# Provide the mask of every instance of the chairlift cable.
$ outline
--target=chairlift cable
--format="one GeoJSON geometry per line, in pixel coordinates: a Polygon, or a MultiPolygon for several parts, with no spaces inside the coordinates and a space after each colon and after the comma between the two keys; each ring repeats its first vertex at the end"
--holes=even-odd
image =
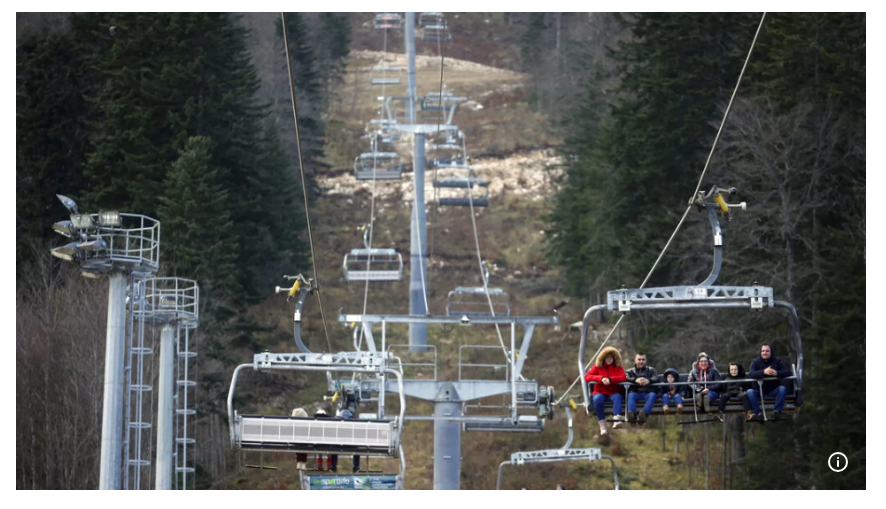
{"type": "MultiPolygon", "coordinates": [[[[432,202],[434,203],[431,233],[429,244],[429,259],[432,252],[433,254],[433,240],[435,235],[437,212],[439,205],[437,202],[437,189],[436,185],[437,179],[437,165],[436,161],[439,160],[437,143],[435,143],[434,148],[435,161],[433,175],[433,198],[432,202]]],[[[440,130],[440,126],[444,112],[442,107],[442,103],[444,63],[444,57],[442,54],[441,42],[438,38],[437,44],[438,48],[438,54],[440,57],[440,101],[441,108],[438,113],[437,124],[437,128],[435,136],[439,138],[440,130]]]]}
{"type": "MultiPolygon", "coordinates": [[[[467,186],[468,190],[470,213],[475,243],[477,257],[483,283],[483,287],[489,304],[491,316],[496,317],[494,307],[489,292],[487,278],[483,269],[483,263],[479,244],[478,233],[474,211],[472,191],[473,183],[469,181],[467,186]]],[[[507,361],[510,361],[508,350],[504,343],[499,324],[495,324],[499,341],[507,361]]],[[[462,154],[463,158],[467,158],[467,154],[462,154]]]]}
{"type": "Polygon", "coordinates": [[[332,349],[328,331],[328,327],[322,304],[321,286],[319,274],[317,270],[315,250],[314,246],[312,228],[303,158],[301,145],[297,112],[297,106],[290,51],[287,27],[285,20],[285,13],[281,12],[281,20],[290,89],[292,107],[294,118],[295,133],[301,181],[305,204],[306,218],[315,284],[321,317],[323,324],[328,350],[331,354],[332,349]]]}
{"type": "MultiPolygon", "coordinates": [[[[764,12],[761,17],[759,24],[734,89],[708,156],[695,191],[684,213],[667,242],[641,284],[638,289],[643,289],[684,222],[701,187],[703,179],[709,165],[735,98],[765,19],[766,13],[764,12]]],[[[622,314],[589,362],[584,369],[586,370],[596,361],[596,357],[608,342],[614,332],[618,327],[625,315],[622,314]]],[[[570,390],[582,379],[579,375],[556,403],[558,404],[568,395],[570,390]]]]}
{"type": "MultiPolygon", "coordinates": [[[[366,269],[368,273],[370,270],[372,257],[371,252],[374,229],[374,206],[376,197],[377,179],[377,168],[378,150],[373,137],[370,141],[372,147],[373,155],[372,188],[369,226],[368,243],[367,248],[370,249],[370,254],[367,256],[366,269]]],[[[364,316],[367,310],[369,287],[369,278],[365,280],[363,311],[364,316]]],[[[386,65],[387,28],[383,30],[383,61],[386,65]]],[[[385,92],[386,84],[383,78],[382,85],[382,97],[386,97],[385,92]]],[[[386,79],[386,69],[383,64],[382,76],[386,79]]],[[[379,120],[383,119],[383,110],[379,110],[379,120]]]]}
{"type": "MultiPolygon", "coordinates": [[[[372,149],[374,154],[373,163],[371,200],[368,242],[367,248],[371,250],[374,230],[374,207],[376,196],[377,181],[376,177],[377,173],[377,149],[373,138],[370,138],[372,149]]],[[[386,97],[385,91],[386,85],[386,65],[387,37],[387,27],[383,31],[383,44],[382,97],[386,97]]],[[[364,292],[363,315],[366,315],[367,310],[369,287],[369,279],[367,278],[365,282],[364,292]]],[[[357,351],[361,350],[365,332],[361,326],[360,336],[357,346],[357,351]]],[[[369,271],[371,263],[371,253],[367,258],[366,270],[369,271]]],[[[379,110],[379,120],[383,119],[383,109],[379,110]]],[[[351,383],[353,384],[356,379],[356,373],[353,373],[351,383]]]]}

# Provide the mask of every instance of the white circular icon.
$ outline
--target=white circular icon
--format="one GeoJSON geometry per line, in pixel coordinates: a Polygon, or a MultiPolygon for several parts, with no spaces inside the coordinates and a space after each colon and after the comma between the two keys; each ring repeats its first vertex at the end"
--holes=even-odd
{"type": "Polygon", "coordinates": [[[835,472],[841,472],[847,468],[848,464],[848,459],[844,453],[838,452],[834,452],[828,459],[828,465],[831,470],[835,472]]]}

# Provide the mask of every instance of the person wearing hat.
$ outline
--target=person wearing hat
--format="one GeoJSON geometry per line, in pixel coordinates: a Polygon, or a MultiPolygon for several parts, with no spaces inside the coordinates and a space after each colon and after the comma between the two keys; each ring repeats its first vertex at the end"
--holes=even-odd
{"type": "Polygon", "coordinates": [[[681,385],[671,385],[679,381],[679,372],[674,368],[667,368],[663,375],[664,380],[668,385],[661,386],[661,393],[662,409],[664,414],[668,413],[670,404],[675,402],[677,415],[681,415],[683,410],[683,398],[685,395],[685,386],[681,385]]]}
{"type": "MultiPolygon", "coordinates": [[[[296,453],[297,470],[301,470],[304,471],[308,469],[306,465],[308,458],[307,453],[296,453]]],[[[292,410],[291,417],[302,417],[307,418],[308,416],[307,412],[302,408],[297,408],[292,410]]]]}
{"type": "Polygon", "coordinates": [[[595,382],[592,394],[591,403],[596,414],[600,428],[600,439],[607,438],[608,431],[606,426],[604,405],[607,400],[612,402],[614,423],[613,430],[622,427],[622,408],[623,398],[621,393],[622,387],[618,384],[626,382],[626,375],[623,367],[620,353],[616,348],[609,346],[602,350],[596,359],[595,363],[587,373],[584,378],[586,382],[595,382]]]}
{"type": "MultiPolygon", "coordinates": [[[[338,457],[336,454],[332,454],[327,457],[326,469],[333,472],[337,472],[337,463],[338,457]]],[[[316,418],[330,418],[326,412],[323,408],[318,408],[313,417],[316,418]]],[[[324,471],[323,467],[322,454],[318,454],[317,459],[317,470],[324,471]]]]}
{"type": "Polygon", "coordinates": [[[693,365],[688,382],[697,382],[689,384],[695,395],[695,403],[697,407],[703,407],[706,413],[711,413],[711,408],[710,403],[718,398],[718,394],[716,391],[720,390],[720,383],[710,383],[719,381],[721,378],[719,373],[706,353],[702,352],[697,356],[697,362],[693,365]]]}
{"type": "MultiPolygon", "coordinates": [[[[751,362],[748,378],[759,379],[770,377],[785,378],[791,376],[791,372],[784,362],[774,356],[771,344],[765,342],[761,347],[760,356],[751,362]]],[[[772,420],[777,420],[782,412],[785,404],[787,389],[779,380],[767,380],[762,383],[762,397],[775,398],[774,410],[772,414],[772,420]]],[[[762,416],[759,401],[760,389],[748,389],[747,398],[754,416],[749,416],[748,420],[762,420],[762,416]]]]}
{"type": "MultiPolygon", "coordinates": [[[[352,472],[357,473],[360,469],[360,455],[353,455],[353,467],[352,472]]],[[[339,416],[344,419],[351,419],[355,417],[349,409],[345,408],[339,412],[339,416]]]]}

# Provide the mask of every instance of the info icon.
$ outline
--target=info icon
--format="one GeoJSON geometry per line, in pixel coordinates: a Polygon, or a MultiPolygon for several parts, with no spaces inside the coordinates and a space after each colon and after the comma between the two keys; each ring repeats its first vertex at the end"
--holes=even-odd
{"type": "Polygon", "coordinates": [[[828,465],[831,470],[838,473],[846,469],[848,465],[848,460],[845,454],[838,452],[834,452],[828,459],[828,465]]]}

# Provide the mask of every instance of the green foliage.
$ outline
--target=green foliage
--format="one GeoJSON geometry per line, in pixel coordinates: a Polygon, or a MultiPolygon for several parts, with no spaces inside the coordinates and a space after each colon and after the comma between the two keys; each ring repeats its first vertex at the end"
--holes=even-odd
{"type": "Polygon", "coordinates": [[[26,36],[16,48],[16,259],[18,267],[28,262],[27,244],[29,240],[44,241],[56,236],[50,227],[56,221],[66,219],[63,208],[55,197],[56,193],[77,197],[86,184],[82,174],[89,145],[86,129],[89,106],[83,97],[93,85],[82,54],[74,45],[74,41],[69,33],[38,34],[26,36]]]}
{"type": "MultiPolygon", "coordinates": [[[[315,196],[319,191],[312,177],[319,171],[327,167],[323,162],[324,127],[320,117],[326,109],[328,98],[325,94],[318,67],[316,52],[310,43],[311,35],[301,13],[286,13],[287,35],[289,41],[290,63],[296,98],[298,115],[298,133],[302,159],[309,191],[315,196]]],[[[288,79],[289,71],[285,62],[285,48],[283,44],[283,29],[281,20],[277,20],[275,24],[280,43],[282,76],[287,76],[281,84],[281,92],[275,103],[280,133],[283,138],[286,152],[296,164],[299,156],[293,117],[290,86],[288,79]]]]}
{"type": "Polygon", "coordinates": [[[351,42],[351,27],[347,16],[334,13],[319,13],[319,22],[316,28],[317,33],[315,39],[314,47],[317,51],[320,79],[323,84],[324,93],[327,103],[333,102],[337,95],[336,90],[338,86],[344,83],[344,74],[346,67],[346,60],[350,52],[349,46],[351,42]]]}
{"type": "MultiPolygon", "coordinates": [[[[748,194],[751,209],[725,228],[730,238],[721,281],[758,282],[773,286],[777,295],[796,304],[803,324],[805,364],[803,386],[804,409],[794,422],[767,428],[748,444],[746,488],[864,488],[864,374],[865,336],[864,300],[865,186],[865,27],[863,14],[770,14],[765,23],[715,158],[702,187],[734,185],[748,194]],[[826,466],[827,455],[838,450],[848,454],[856,475],[834,475],[826,466]],[[833,398],[833,382],[853,372],[853,398],[833,398]]],[[[589,79],[581,104],[568,119],[568,134],[563,147],[563,187],[552,213],[549,258],[563,269],[569,292],[583,297],[624,284],[637,287],[655,260],[691,196],[759,19],[756,15],[639,14],[620,18],[634,36],[611,51],[609,67],[619,80],[611,100],[605,100],[605,72],[589,79]]],[[[635,343],[653,350],[685,347],[698,332],[733,338],[727,344],[703,338],[706,351],[738,357],[763,337],[779,340],[786,334],[783,325],[736,317],[727,330],[696,317],[669,322],[652,316],[642,324],[645,335],[635,343]]],[[[691,232],[691,240],[678,237],[647,286],[698,282],[708,262],[709,240],[691,232]]],[[[779,355],[797,363],[797,354],[784,347],[779,355]]],[[[694,215],[684,228],[699,228],[703,218],[694,215]]]]}
{"type": "Polygon", "coordinates": [[[164,181],[165,193],[160,197],[159,214],[163,229],[163,264],[168,275],[194,279],[201,283],[201,304],[212,303],[231,303],[241,290],[236,279],[237,272],[236,261],[238,246],[227,205],[229,194],[221,184],[222,178],[211,165],[212,141],[205,137],[191,137],[179,157],[173,164],[164,181]]]}
{"type": "MultiPolygon", "coordinates": [[[[284,210],[293,203],[295,192],[287,161],[280,151],[278,137],[266,120],[268,111],[255,100],[260,83],[246,47],[246,31],[238,26],[234,15],[210,13],[167,13],[155,14],[123,13],[110,16],[118,31],[109,47],[95,57],[105,85],[94,101],[103,116],[94,125],[92,138],[95,148],[85,172],[92,185],[86,203],[103,207],[116,207],[154,216],[158,214],[159,197],[183,190],[169,190],[166,185],[182,178],[207,187],[209,193],[224,193],[225,199],[211,206],[213,213],[225,212],[217,218],[239,242],[225,246],[237,262],[222,277],[236,282],[219,282],[218,288],[243,288],[237,297],[249,301],[264,295],[282,268],[293,260],[298,244],[293,240],[300,225],[288,220],[284,210]],[[167,174],[183,153],[192,158],[178,174],[171,177],[167,174]],[[194,136],[209,138],[212,148],[187,144],[194,136]]],[[[163,256],[177,271],[198,266],[180,240],[172,257],[163,256]],[[186,257],[182,260],[174,259],[179,252],[186,257]]],[[[177,208],[167,199],[164,215],[168,221],[191,221],[175,215],[186,210],[184,203],[177,208]]],[[[90,24],[83,23],[84,28],[74,33],[88,42],[105,36],[90,31],[90,24]]],[[[197,282],[212,288],[215,276],[205,273],[210,279],[197,282]]],[[[205,228],[208,217],[196,224],[205,228]]]]}

